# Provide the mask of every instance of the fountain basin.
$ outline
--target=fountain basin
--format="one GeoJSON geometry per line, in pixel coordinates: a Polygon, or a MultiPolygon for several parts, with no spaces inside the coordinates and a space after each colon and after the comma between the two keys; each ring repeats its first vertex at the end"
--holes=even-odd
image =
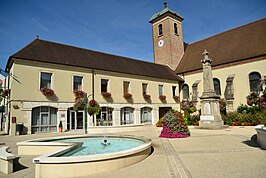
{"type": "Polygon", "coordinates": [[[98,135],[96,136],[72,136],[62,137],[48,138],[35,140],[31,140],[26,142],[22,142],[18,143],[18,151],[25,154],[29,154],[30,152],[27,153],[27,149],[31,151],[35,150],[34,153],[39,153],[43,152],[45,154],[33,159],[33,161],[35,164],[35,177],[43,177],[41,178],[50,177],[73,177],[86,176],[103,172],[106,172],[126,167],[136,163],[148,157],[151,153],[151,140],[143,137],[139,137],[126,135],[118,135],[120,136],[112,135],[105,136],[103,137],[98,135]],[[112,146],[112,139],[132,140],[133,141],[142,142],[139,145],[132,148],[127,149],[110,153],[99,153],[87,155],[78,156],[74,156],[71,152],[76,152],[75,150],[81,149],[83,144],[79,139],[100,139],[104,140],[105,139],[110,140],[112,146]],[[65,143],[66,139],[74,139],[73,142],[66,142],[65,143]],[[53,144],[57,149],[52,150],[53,144]],[[77,143],[77,138],[79,140],[77,143]]]}

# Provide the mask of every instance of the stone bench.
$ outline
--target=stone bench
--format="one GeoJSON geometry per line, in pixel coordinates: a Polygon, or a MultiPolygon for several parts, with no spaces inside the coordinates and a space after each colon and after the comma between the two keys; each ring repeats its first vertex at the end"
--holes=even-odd
{"type": "Polygon", "coordinates": [[[4,173],[5,174],[9,174],[13,172],[13,160],[15,159],[15,155],[14,155],[10,153],[8,153],[9,146],[3,146],[5,147],[0,147],[0,172],[4,173]]]}

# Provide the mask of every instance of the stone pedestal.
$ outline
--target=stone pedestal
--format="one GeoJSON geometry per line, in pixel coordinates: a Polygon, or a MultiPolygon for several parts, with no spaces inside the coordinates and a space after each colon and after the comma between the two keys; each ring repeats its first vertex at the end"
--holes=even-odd
{"type": "Polygon", "coordinates": [[[221,129],[226,128],[229,126],[225,126],[220,114],[219,103],[217,99],[213,98],[207,98],[201,100],[201,113],[199,125],[199,128],[204,129],[221,129]]]}
{"type": "Polygon", "coordinates": [[[220,96],[216,94],[214,88],[212,71],[211,66],[212,61],[209,57],[207,51],[205,50],[203,54],[204,58],[201,60],[203,67],[203,92],[201,98],[201,113],[199,125],[199,128],[206,129],[220,129],[228,127],[229,126],[225,126],[221,117],[220,113],[219,100],[220,96]]]}

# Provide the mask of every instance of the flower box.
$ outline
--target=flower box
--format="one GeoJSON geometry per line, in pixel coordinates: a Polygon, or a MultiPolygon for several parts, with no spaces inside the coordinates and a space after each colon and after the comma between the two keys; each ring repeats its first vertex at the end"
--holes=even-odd
{"type": "Polygon", "coordinates": [[[55,94],[53,90],[51,89],[45,88],[41,88],[40,91],[46,96],[53,96],[55,94]]]}
{"type": "Polygon", "coordinates": [[[180,101],[180,97],[178,96],[173,96],[173,99],[176,101],[180,101]]]}
{"type": "Polygon", "coordinates": [[[128,93],[125,93],[124,96],[124,98],[128,99],[132,97],[132,94],[128,93]]]}
{"type": "Polygon", "coordinates": [[[101,93],[103,97],[108,98],[112,97],[111,96],[111,93],[107,92],[103,92],[101,93]]]}
{"type": "Polygon", "coordinates": [[[164,95],[160,95],[159,98],[161,100],[165,100],[166,98],[166,96],[164,95]]]}
{"type": "Polygon", "coordinates": [[[85,92],[80,90],[74,90],[73,92],[75,95],[75,97],[82,98],[85,96],[85,92]]]}
{"type": "Polygon", "coordinates": [[[151,96],[147,94],[144,94],[143,96],[145,100],[150,100],[151,98],[151,96]]]}

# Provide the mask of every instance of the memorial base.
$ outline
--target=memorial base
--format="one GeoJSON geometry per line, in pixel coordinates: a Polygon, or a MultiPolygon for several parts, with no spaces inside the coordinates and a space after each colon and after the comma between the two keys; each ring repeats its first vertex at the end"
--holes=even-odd
{"type": "Polygon", "coordinates": [[[220,115],[215,115],[217,116],[213,115],[215,116],[200,116],[199,126],[194,128],[202,129],[206,129],[215,130],[228,128],[228,125],[224,125],[224,124],[223,120],[222,120],[220,115]]]}

